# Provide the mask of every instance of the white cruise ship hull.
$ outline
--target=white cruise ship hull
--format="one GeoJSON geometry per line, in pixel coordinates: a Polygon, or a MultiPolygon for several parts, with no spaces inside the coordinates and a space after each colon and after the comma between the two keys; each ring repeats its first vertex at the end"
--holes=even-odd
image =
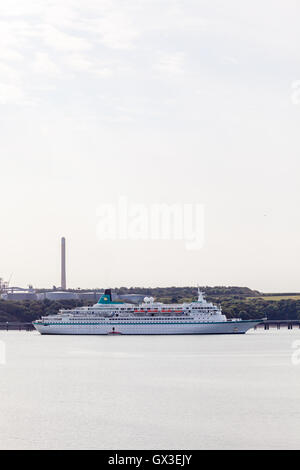
{"type": "Polygon", "coordinates": [[[91,323],[56,323],[45,323],[33,322],[34,326],[41,334],[66,335],[116,335],[120,334],[129,335],[179,335],[222,334],[243,334],[261,322],[259,321],[225,321],[223,322],[193,322],[147,323],[134,322],[122,323],[115,322],[91,323]]]}

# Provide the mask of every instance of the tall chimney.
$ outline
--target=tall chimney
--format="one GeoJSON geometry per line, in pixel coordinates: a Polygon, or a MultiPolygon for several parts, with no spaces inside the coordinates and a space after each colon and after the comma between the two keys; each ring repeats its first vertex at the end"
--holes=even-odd
{"type": "Polygon", "coordinates": [[[61,286],[62,290],[66,290],[66,261],[65,263],[66,252],[65,239],[63,236],[61,239],[61,286]]]}

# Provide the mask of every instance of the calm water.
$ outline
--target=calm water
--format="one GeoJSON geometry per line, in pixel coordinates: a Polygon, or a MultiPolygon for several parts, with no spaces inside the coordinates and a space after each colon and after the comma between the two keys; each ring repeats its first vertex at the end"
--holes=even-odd
{"type": "Polygon", "coordinates": [[[0,449],[58,449],[95,448],[110,449],[143,448],[147,449],[260,448],[300,448],[300,365],[292,365],[293,341],[300,340],[300,330],[254,331],[242,336],[172,336],[126,337],[42,336],[34,332],[0,332],[0,338],[6,345],[6,364],[0,366],[0,449]]]}

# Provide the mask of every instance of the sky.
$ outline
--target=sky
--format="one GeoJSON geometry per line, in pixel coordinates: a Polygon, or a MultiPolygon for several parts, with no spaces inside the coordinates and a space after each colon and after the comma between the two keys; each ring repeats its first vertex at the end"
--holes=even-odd
{"type": "Polygon", "coordinates": [[[18,286],[52,287],[60,285],[60,237],[65,235],[67,243],[67,285],[74,288],[133,286],[231,285],[246,286],[266,292],[300,292],[300,197],[299,184],[300,162],[300,32],[299,25],[300,5],[298,1],[254,0],[250,2],[207,0],[1,0],[0,9],[0,142],[1,185],[0,276],[18,286]],[[170,236],[153,239],[148,232],[139,238],[136,229],[131,237],[103,233],[103,208],[109,206],[118,219],[120,201],[126,201],[132,219],[134,211],[143,213],[143,225],[149,223],[149,214],[155,205],[164,204],[178,209],[202,207],[204,215],[201,221],[204,240],[197,249],[189,249],[185,240],[170,236]]]}

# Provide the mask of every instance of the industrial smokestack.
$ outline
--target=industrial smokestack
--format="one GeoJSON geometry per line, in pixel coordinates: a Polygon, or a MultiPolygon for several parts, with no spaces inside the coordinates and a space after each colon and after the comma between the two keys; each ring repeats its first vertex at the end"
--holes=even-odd
{"type": "Polygon", "coordinates": [[[66,261],[65,256],[66,258],[66,252],[65,239],[63,236],[61,239],[61,286],[62,290],[66,290],[66,261]]]}

